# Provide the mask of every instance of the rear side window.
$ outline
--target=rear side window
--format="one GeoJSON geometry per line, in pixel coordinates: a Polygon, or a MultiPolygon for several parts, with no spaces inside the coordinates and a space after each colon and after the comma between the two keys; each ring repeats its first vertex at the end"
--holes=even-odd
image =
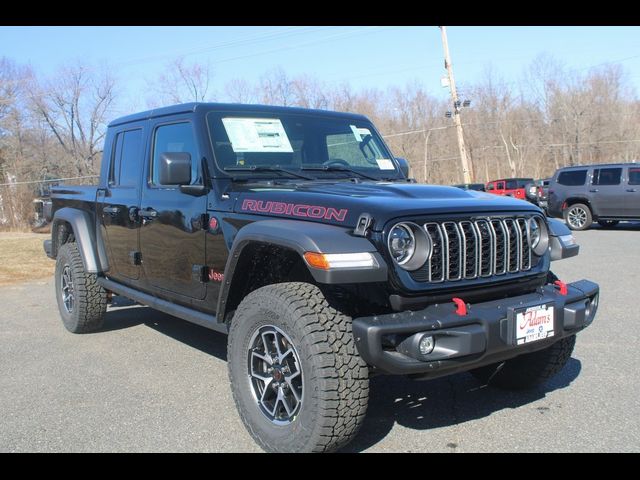
{"type": "Polygon", "coordinates": [[[192,124],[187,122],[159,126],[156,130],[154,144],[152,172],[152,183],[159,186],[159,163],[161,154],[171,152],[182,152],[189,153],[191,157],[192,173],[191,172],[192,184],[200,182],[197,165],[198,155],[195,136],[192,124]]]}
{"type": "Polygon", "coordinates": [[[571,186],[579,186],[585,184],[586,178],[587,170],[574,170],[570,171],[564,171],[559,174],[557,182],[562,185],[571,186]]]}
{"type": "Polygon", "coordinates": [[[634,167],[633,167],[629,169],[629,185],[640,185],[640,168],[634,167]]]}
{"type": "Polygon", "coordinates": [[[515,189],[519,188],[517,180],[507,180],[506,183],[506,189],[515,189]]]}
{"type": "Polygon", "coordinates": [[[112,186],[122,186],[133,187],[138,186],[139,179],[142,166],[142,130],[138,129],[118,133],[115,139],[112,160],[109,175],[109,184],[112,186]]]}
{"type": "Polygon", "coordinates": [[[621,181],[622,168],[603,168],[599,169],[595,169],[594,172],[592,182],[593,185],[619,185],[621,181]]]}

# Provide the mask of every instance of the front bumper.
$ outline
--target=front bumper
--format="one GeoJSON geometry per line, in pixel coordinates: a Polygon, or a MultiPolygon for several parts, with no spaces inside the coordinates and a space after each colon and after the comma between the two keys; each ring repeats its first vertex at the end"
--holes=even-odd
{"type": "Polygon", "coordinates": [[[457,315],[454,303],[432,305],[423,310],[356,318],[353,322],[353,332],[359,353],[367,363],[385,373],[394,374],[415,374],[426,377],[437,377],[472,369],[485,365],[506,360],[522,354],[546,348],[560,339],[574,334],[587,326],[593,321],[598,305],[599,285],[587,280],[582,280],[567,285],[566,295],[562,295],[556,286],[546,285],[533,293],[470,305],[465,316],[457,315]],[[546,339],[516,346],[515,333],[515,311],[525,307],[551,303],[554,307],[554,335],[546,339]],[[421,355],[417,348],[417,340],[424,334],[433,335],[436,347],[429,355],[421,355]]]}

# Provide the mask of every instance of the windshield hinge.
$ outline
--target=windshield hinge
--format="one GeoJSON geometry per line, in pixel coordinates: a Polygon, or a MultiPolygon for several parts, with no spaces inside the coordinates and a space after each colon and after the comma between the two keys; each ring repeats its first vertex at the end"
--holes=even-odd
{"type": "Polygon", "coordinates": [[[362,213],[359,217],[356,226],[354,230],[354,235],[359,236],[365,237],[368,229],[372,226],[373,222],[373,218],[370,214],[366,213],[362,213]]]}

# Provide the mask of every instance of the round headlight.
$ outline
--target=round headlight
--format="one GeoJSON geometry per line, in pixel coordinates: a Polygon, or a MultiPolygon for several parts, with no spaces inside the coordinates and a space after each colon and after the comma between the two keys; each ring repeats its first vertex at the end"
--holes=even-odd
{"type": "Polygon", "coordinates": [[[548,230],[545,221],[538,217],[533,217],[529,219],[529,239],[531,248],[536,255],[541,256],[545,253],[548,247],[549,238],[548,237],[548,230]]]}
{"type": "Polygon", "coordinates": [[[388,246],[389,252],[394,261],[403,269],[411,271],[418,269],[424,265],[430,256],[431,250],[431,242],[425,231],[416,224],[408,222],[402,222],[393,226],[390,230],[388,236],[388,246]]]}
{"type": "Polygon", "coordinates": [[[411,229],[406,224],[397,224],[391,229],[389,236],[389,250],[394,260],[400,265],[407,263],[411,258],[415,251],[415,237],[411,229]]]}

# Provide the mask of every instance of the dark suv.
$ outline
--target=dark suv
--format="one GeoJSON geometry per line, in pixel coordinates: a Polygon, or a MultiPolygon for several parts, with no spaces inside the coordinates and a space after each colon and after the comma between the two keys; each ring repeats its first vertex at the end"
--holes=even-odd
{"type": "Polygon", "coordinates": [[[586,230],[595,220],[603,227],[614,227],[619,221],[640,219],[640,163],[618,163],[568,167],[559,169],[554,175],[549,185],[548,206],[548,215],[556,217],[563,217],[571,230],[586,230]]]}

